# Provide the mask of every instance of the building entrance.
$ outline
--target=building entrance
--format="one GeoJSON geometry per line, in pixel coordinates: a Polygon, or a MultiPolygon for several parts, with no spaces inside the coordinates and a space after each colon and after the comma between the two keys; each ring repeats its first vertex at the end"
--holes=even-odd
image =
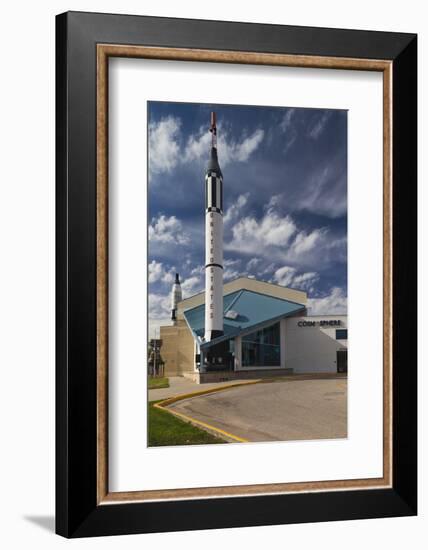
{"type": "Polygon", "coordinates": [[[347,359],[347,349],[340,349],[342,350],[337,350],[337,361],[336,359],[337,367],[337,372],[340,373],[346,373],[348,372],[347,359]]]}

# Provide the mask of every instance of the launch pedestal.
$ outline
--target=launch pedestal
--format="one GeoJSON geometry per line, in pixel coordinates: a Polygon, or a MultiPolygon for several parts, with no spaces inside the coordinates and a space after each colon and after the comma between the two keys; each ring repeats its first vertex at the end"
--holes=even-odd
{"type": "Polygon", "coordinates": [[[234,371],[234,356],[229,347],[229,341],[223,341],[201,352],[200,357],[200,361],[199,372],[201,373],[234,371]]]}

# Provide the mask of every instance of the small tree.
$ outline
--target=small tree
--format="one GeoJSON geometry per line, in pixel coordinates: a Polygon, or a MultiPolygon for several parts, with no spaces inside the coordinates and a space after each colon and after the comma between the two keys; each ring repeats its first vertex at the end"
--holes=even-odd
{"type": "Polygon", "coordinates": [[[155,377],[163,377],[164,373],[164,362],[160,353],[162,342],[160,339],[151,339],[149,343],[148,352],[148,375],[155,377]]]}

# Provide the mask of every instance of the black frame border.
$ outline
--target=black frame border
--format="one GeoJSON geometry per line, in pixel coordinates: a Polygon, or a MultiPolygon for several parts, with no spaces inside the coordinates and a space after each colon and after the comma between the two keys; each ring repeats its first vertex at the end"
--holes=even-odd
{"type": "Polygon", "coordinates": [[[66,537],[77,537],[343,520],[416,515],[417,511],[417,288],[417,35],[411,34],[166,18],[73,12],[56,16],[56,533],[66,537]],[[97,505],[96,278],[96,43],[239,51],[384,60],[393,61],[393,213],[393,487],[389,489],[371,489],[172,501],[97,505]]]}

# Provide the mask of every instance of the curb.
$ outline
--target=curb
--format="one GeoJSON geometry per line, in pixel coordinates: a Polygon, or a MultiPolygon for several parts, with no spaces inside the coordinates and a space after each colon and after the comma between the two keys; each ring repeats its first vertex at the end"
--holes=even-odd
{"type": "Polygon", "coordinates": [[[228,389],[259,383],[264,380],[259,379],[254,380],[246,381],[233,384],[226,384],[220,387],[216,387],[178,395],[167,398],[159,402],[157,405],[167,406],[175,402],[190,398],[209,394],[214,393],[228,389]]]}
{"type": "Polygon", "coordinates": [[[212,388],[205,390],[201,390],[194,392],[183,394],[169,398],[154,404],[153,407],[167,412],[173,415],[186,420],[193,424],[201,427],[209,431],[214,432],[219,435],[224,439],[231,439],[237,442],[248,442],[248,440],[225,431],[221,429],[178,412],[170,410],[167,407],[172,404],[179,401],[191,398],[215,393],[233,388],[257,384],[263,381],[258,379],[236,384],[229,384],[216,388],[212,388]]]}

